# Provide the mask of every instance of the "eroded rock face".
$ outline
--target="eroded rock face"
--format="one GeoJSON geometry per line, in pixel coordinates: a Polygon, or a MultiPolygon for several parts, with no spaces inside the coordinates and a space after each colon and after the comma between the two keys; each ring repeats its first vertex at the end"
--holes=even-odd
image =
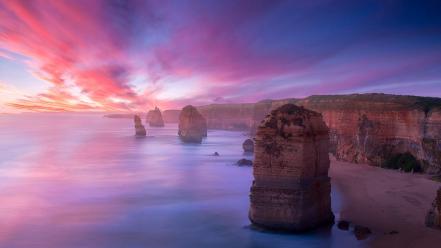
{"type": "Polygon", "coordinates": [[[234,130],[238,129],[249,130],[254,135],[261,121],[270,111],[288,103],[292,103],[312,110],[321,113],[325,122],[330,130],[330,152],[334,154],[337,159],[357,163],[365,163],[377,166],[383,166],[389,158],[402,154],[409,153],[418,160],[424,172],[437,174],[441,173],[441,98],[390,95],[386,94],[354,94],[350,95],[328,95],[312,96],[302,99],[267,100],[252,104],[215,104],[198,107],[202,114],[207,120],[209,128],[234,130]]]}
{"type": "Polygon", "coordinates": [[[440,187],[437,192],[436,198],[435,199],[432,204],[431,208],[428,212],[426,216],[426,226],[434,228],[441,228],[441,187],[440,187]]]}
{"type": "Polygon", "coordinates": [[[427,173],[435,173],[440,172],[439,162],[441,157],[441,153],[434,150],[425,152],[436,146],[436,140],[441,141],[432,127],[441,125],[440,121],[427,123],[433,114],[433,110],[426,112],[424,105],[425,98],[399,96],[376,94],[369,95],[351,95],[343,97],[327,96],[311,98],[305,105],[323,114],[324,119],[331,131],[331,149],[337,159],[357,163],[365,163],[378,166],[386,166],[390,159],[405,154],[410,154],[417,159],[427,173]],[[425,141],[430,144],[425,148],[425,141]]]}
{"type": "Polygon", "coordinates": [[[193,143],[202,143],[202,138],[207,136],[207,124],[205,119],[198,111],[194,106],[188,105],[182,109],[179,119],[179,129],[178,134],[184,142],[193,143]]]}
{"type": "Polygon", "coordinates": [[[259,226],[272,229],[284,229],[294,231],[302,231],[333,222],[333,215],[331,211],[331,202],[330,193],[331,187],[328,172],[330,163],[328,154],[329,138],[328,129],[320,114],[292,104],[287,104],[275,110],[263,120],[257,129],[254,151],[255,152],[253,169],[254,181],[251,188],[249,217],[252,223],[259,226]]]}
{"type": "Polygon", "coordinates": [[[179,118],[181,110],[164,110],[162,113],[164,122],[167,123],[179,123],[179,118]]]}
{"type": "Polygon", "coordinates": [[[250,139],[246,139],[248,140],[245,140],[242,146],[243,146],[244,153],[245,152],[253,152],[254,150],[254,142],[250,139]]]}
{"type": "Polygon", "coordinates": [[[142,124],[142,122],[139,116],[137,115],[134,116],[135,131],[135,135],[138,136],[146,136],[146,132],[145,128],[142,124]]]}
{"type": "Polygon", "coordinates": [[[215,104],[203,106],[200,106],[197,108],[207,121],[207,124],[210,129],[222,129],[231,130],[244,131],[249,129],[250,124],[252,124],[252,115],[254,107],[254,104],[250,103],[251,104],[215,104]]]}
{"type": "Polygon", "coordinates": [[[150,110],[147,115],[147,121],[151,127],[164,127],[164,120],[163,120],[161,112],[159,108],[158,109],[156,106],[154,110],[150,110]]]}

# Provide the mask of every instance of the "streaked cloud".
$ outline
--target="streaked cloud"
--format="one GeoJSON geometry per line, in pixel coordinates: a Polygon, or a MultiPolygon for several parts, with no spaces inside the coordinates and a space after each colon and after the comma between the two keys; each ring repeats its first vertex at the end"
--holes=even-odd
{"type": "MultiPolygon", "coordinates": [[[[46,111],[71,111],[104,110],[112,111],[145,110],[155,105],[166,107],[180,107],[186,103],[203,104],[214,102],[232,102],[253,101],[266,98],[299,97],[314,94],[346,93],[370,90],[390,93],[419,94],[440,96],[441,88],[435,84],[425,84],[428,89],[415,91],[419,82],[441,80],[441,21],[439,4],[430,1],[416,2],[411,1],[363,2],[322,0],[309,3],[292,1],[166,1],[46,0],[16,1],[0,0],[0,69],[5,60],[13,59],[26,66],[38,80],[28,82],[28,84],[41,84],[41,80],[49,83],[42,92],[30,94],[25,91],[2,105],[21,110],[46,111]],[[387,87],[401,83],[403,88],[392,92],[399,87],[387,87]]],[[[14,80],[9,80],[3,84],[14,85],[14,80]]]]}

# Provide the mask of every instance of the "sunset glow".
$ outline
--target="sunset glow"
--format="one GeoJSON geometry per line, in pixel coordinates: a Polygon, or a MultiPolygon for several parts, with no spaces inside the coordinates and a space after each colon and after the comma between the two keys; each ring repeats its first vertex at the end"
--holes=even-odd
{"type": "Polygon", "coordinates": [[[224,102],[250,102],[269,98],[302,97],[314,94],[333,94],[375,92],[432,96],[441,96],[441,10],[437,2],[389,1],[302,1],[91,1],[87,0],[69,1],[44,0],[22,1],[0,0],[0,112],[43,111],[137,111],[149,109],[156,105],[165,108],[181,108],[186,102],[197,105],[224,102]]]}

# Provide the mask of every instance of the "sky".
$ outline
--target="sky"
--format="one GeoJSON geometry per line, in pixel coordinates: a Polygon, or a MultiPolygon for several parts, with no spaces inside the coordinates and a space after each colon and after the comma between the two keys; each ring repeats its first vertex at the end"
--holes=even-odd
{"type": "Polygon", "coordinates": [[[249,0],[152,1],[92,0],[0,0],[0,113],[38,111],[145,111],[159,105],[161,109],[180,108],[188,104],[234,103],[293,97],[304,97],[316,94],[341,94],[374,92],[441,97],[441,1],[351,0],[319,0],[315,1],[249,0]]]}

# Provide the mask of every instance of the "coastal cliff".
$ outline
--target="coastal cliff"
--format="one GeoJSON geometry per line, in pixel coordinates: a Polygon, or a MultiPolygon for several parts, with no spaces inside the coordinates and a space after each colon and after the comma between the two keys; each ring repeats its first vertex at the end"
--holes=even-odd
{"type": "Polygon", "coordinates": [[[245,131],[249,129],[253,125],[255,121],[253,117],[254,110],[255,104],[250,103],[248,104],[215,104],[197,107],[200,113],[204,116],[207,121],[208,128],[213,129],[221,129],[241,131],[245,131]]]}
{"type": "Polygon", "coordinates": [[[267,100],[252,104],[215,104],[198,107],[198,109],[207,120],[208,128],[213,129],[240,130],[249,130],[253,136],[256,128],[270,111],[287,103],[292,103],[321,113],[325,122],[330,129],[330,151],[340,160],[358,163],[366,163],[378,166],[386,166],[392,157],[402,154],[411,154],[420,164],[423,170],[428,173],[441,173],[441,98],[390,95],[386,94],[354,94],[350,95],[330,95],[312,96],[302,99],[267,100]]]}
{"type": "Polygon", "coordinates": [[[179,118],[181,111],[182,110],[165,110],[162,112],[162,116],[165,123],[177,123],[179,122],[179,118]]]}

